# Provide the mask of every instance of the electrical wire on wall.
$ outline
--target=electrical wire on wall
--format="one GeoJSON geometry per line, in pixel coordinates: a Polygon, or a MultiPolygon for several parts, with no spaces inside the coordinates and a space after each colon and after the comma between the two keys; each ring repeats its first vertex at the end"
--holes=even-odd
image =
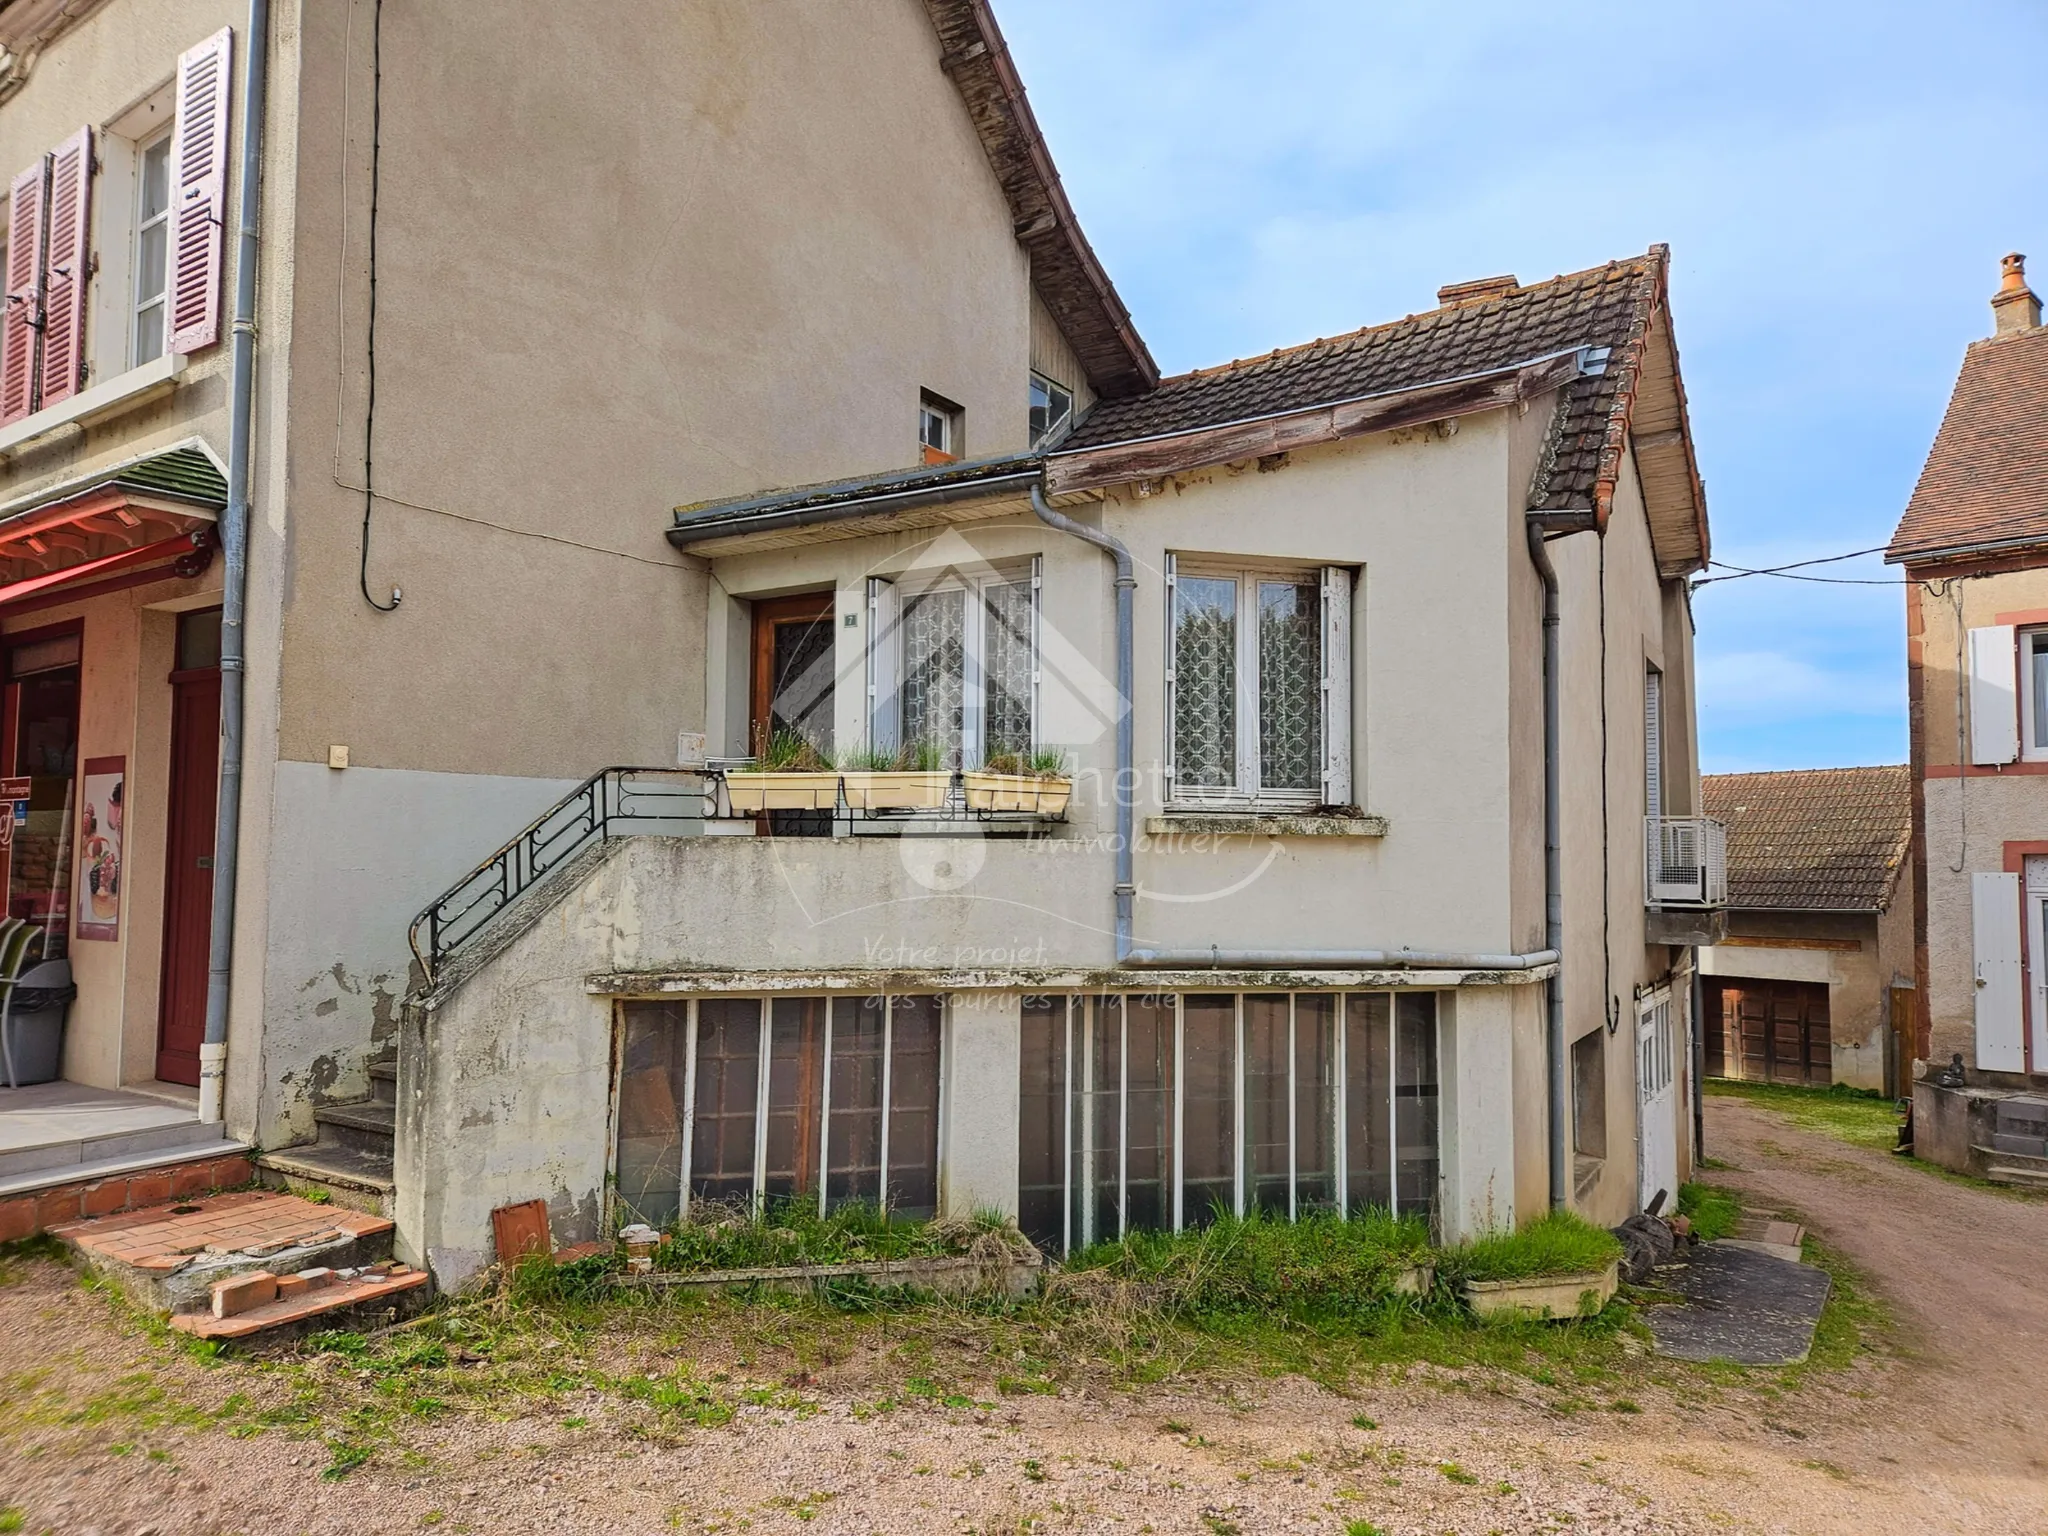
{"type": "Polygon", "coordinates": [[[371,594],[367,579],[374,500],[373,450],[376,401],[377,250],[381,147],[381,21],[383,0],[374,0],[372,58],[372,148],[368,233],[367,389],[363,458],[363,507],[359,572],[359,585],[364,601],[379,612],[395,611],[402,600],[402,590],[393,585],[389,604],[381,603],[371,594]]]}

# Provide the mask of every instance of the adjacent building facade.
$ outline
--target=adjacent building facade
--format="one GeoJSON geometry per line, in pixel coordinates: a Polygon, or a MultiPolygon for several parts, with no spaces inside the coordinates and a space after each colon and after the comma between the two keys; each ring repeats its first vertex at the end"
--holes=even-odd
{"type": "Polygon", "coordinates": [[[1905,573],[1918,910],[1915,967],[1923,1010],[1919,1048],[1934,1069],[1960,1058],[1954,1093],[1926,1080],[1915,1088],[1917,1135],[1923,1154],[1982,1171],[1989,1156],[2036,1179],[2048,1168],[2048,1104],[2005,1111],[2010,1125],[2040,1126],[2039,1133],[1996,1130],[1996,1098],[2025,1092],[2048,1073],[2048,749],[2048,336],[2019,254],[2005,257],[1992,337],[1970,344],[1944,420],[1886,558],[1905,573]]]}
{"type": "Polygon", "coordinates": [[[1912,792],[1910,769],[1899,765],[1716,775],[1703,778],[1705,811],[1727,828],[1729,896],[1726,937],[1700,953],[1706,1069],[1711,1076],[1816,1087],[1843,1085],[1905,1096],[1915,1044],[1914,887],[1909,867],[1912,792]]]}

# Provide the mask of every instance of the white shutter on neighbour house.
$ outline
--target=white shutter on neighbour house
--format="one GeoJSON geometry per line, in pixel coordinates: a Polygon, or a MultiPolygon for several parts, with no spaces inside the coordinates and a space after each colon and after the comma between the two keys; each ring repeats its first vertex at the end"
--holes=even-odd
{"type": "Polygon", "coordinates": [[[1974,956],[1976,1065],[1980,1070],[2025,1071],[2020,932],[2021,911],[2019,875],[2005,872],[1976,872],[1971,877],[1974,956]]]}
{"type": "Polygon", "coordinates": [[[2016,629],[2010,624],[1969,629],[1967,639],[1969,724],[1971,763],[1978,765],[1994,765],[2015,762],[2019,752],[2016,629]]]}
{"type": "Polygon", "coordinates": [[[1352,771],[1352,572],[1345,567],[1323,567],[1321,578],[1322,662],[1321,695],[1323,760],[1322,771],[1322,800],[1325,805],[1341,806],[1353,804],[1352,771]]]}
{"type": "Polygon", "coordinates": [[[898,631],[899,602],[895,582],[885,577],[867,578],[867,623],[866,682],[870,748],[878,752],[894,752],[900,746],[900,639],[898,631]]]}

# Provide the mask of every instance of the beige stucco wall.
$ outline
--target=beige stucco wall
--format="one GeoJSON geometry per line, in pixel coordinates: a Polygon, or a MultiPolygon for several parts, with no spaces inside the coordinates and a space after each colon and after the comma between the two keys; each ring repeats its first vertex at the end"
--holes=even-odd
{"type": "MultiPolygon", "coordinates": [[[[1961,777],[1957,766],[1969,757],[1966,689],[1958,689],[1958,648],[1967,629],[1997,624],[2048,624],[2048,568],[1929,579],[1934,590],[1908,591],[1908,658],[1918,662],[1920,695],[1915,745],[1923,763],[1929,1060],[1943,1064],[1956,1051],[1975,1064],[1975,996],[1971,874],[2006,869],[2005,843],[2048,843],[2048,764],[2022,762],[1999,768],[1971,768],[1961,777]]],[[[2041,957],[2027,953],[2029,966],[2040,965],[2041,957]]]]}

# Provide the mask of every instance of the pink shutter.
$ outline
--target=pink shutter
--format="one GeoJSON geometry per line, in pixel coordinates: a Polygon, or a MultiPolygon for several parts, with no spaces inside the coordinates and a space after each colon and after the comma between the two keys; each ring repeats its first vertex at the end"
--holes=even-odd
{"type": "Polygon", "coordinates": [[[46,237],[45,214],[48,163],[45,157],[16,177],[11,187],[4,315],[0,315],[0,425],[24,418],[36,408],[35,387],[42,319],[46,237]]]}
{"type": "Polygon", "coordinates": [[[232,30],[225,29],[180,56],[177,70],[174,138],[171,153],[171,237],[168,280],[168,351],[186,355],[219,340],[224,234],[232,30]]]}
{"type": "Polygon", "coordinates": [[[86,126],[51,153],[44,308],[45,320],[41,340],[39,409],[71,397],[83,387],[85,367],[85,335],[90,253],[89,206],[92,165],[91,129],[86,126]]]}

